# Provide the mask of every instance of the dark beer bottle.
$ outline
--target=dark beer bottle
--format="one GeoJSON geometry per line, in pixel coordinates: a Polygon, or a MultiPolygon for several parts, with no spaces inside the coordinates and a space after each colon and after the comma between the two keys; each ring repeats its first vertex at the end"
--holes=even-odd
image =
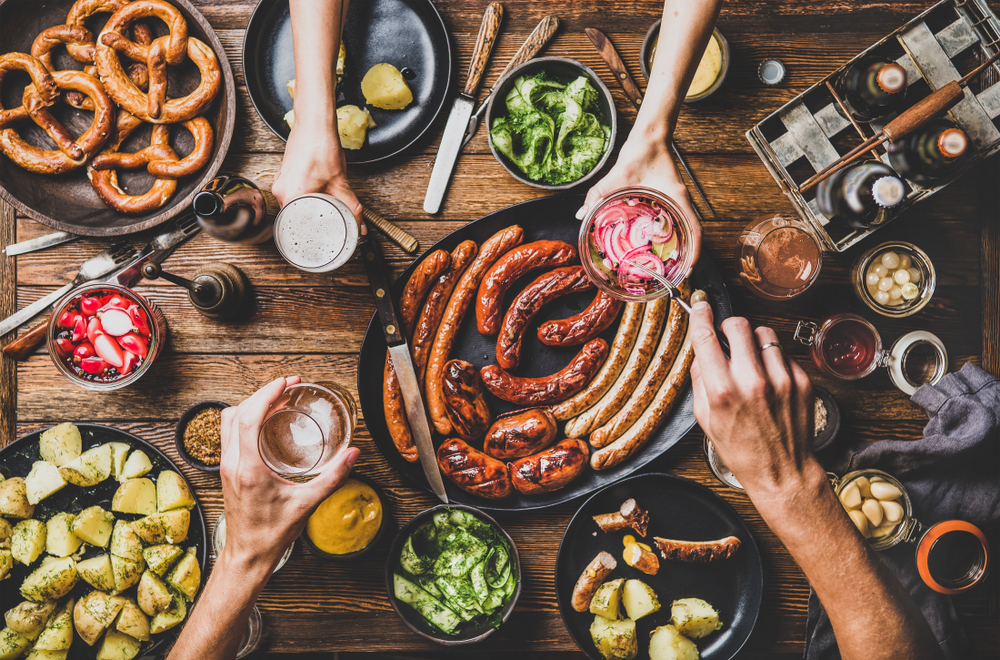
{"type": "Polygon", "coordinates": [[[903,67],[880,56],[869,56],[862,59],[847,69],[839,78],[835,86],[838,93],[855,119],[860,122],[871,122],[884,118],[893,113],[902,111],[907,80],[907,76],[903,67]]]}
{"type": "Polygon", "coordinates": [[[829,219],[835,219],[853,228],[864,229],[884,223],[890,217],[891,209],[899,204],[905,198],[905,187],[902,181],[890,167],[881,162],[872,160],[859,163],[841,170],[824,180],[818,185],[816,198],[820,209],[829,219]]]}
{"type": "Polygon", "coordinates": [[[279,205],[269,191],[263,190],[251,180],[236,176],[219,176],[211,181],[193,198],[192,207],[204,231],[216,238],[229,242],[251,244],[265,242],[271,238],[274,219],[279,205]]]}
{"type": "Polygon", "coordinates": [[[966,134],[952,122],[940,119],[931,123],[897,143],[889,146],[890,165],[901,175],[913,181],[924,184],[933,182],[947,177],[961,161],[961,157],[967,149],[968,141],[966,134]]]}

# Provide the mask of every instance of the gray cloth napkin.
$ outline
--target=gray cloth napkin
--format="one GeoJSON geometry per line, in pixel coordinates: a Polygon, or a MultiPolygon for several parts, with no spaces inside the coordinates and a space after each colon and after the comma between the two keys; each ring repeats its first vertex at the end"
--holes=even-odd
{"type": "MultiPolygon", "coordinates": [[[[985,533],[993,548],[1000,547],[1000,409],[1000,381],[972,364],[966,364],[959,372],[946,375],[936,386],[923,386],[911,398],[931,416],[922,439],[918,441],[885,440],[873,443],[860,441],[846,448],[829,450],[824,466],[840,475],[862,468],[878,468],[894,476],[905,485],[913,505],[914,515],[925,529],[939,521],[957,519],[973,523],[985,533]]],[[[916,566],[914,544],[903,543],[880,553],[880,557],[908,590],[928,621],[945,657],[949,659],[964,657],[969,644],[950,598],[928,588],[919,577],[916,566]]],[[[805,659],[810,660],[837,660],[841,658],[829,619],[815,595],[811,592],[809,600],[805,659]]]]}

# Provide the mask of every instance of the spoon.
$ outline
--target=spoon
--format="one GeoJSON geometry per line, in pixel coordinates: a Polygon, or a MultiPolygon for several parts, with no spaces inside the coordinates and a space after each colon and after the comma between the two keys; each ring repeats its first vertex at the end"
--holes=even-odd
{"type": "Polygon", "coordinates": [[[691,306],[683,299],[678,289],[668,280],[654,271],[646,267],[627,258],[621,259],[627,264],[641,271],[656,280],[663,288],[667,289],[671,299],[677,301],[681,308],[685,311],[690,314],[692,310],[691,306]]]}

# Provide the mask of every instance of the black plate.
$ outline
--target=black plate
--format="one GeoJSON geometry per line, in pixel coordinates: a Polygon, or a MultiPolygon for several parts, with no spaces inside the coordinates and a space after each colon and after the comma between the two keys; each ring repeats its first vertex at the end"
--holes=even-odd
{"type": "MultiPolygon", "coordinates": [[[[350,3],[343,36],[346,53],[345,75],[338,91],[337,105],[351,104],[366,107],[360,87],[361,78],[374,64],[387,62],[402,70],[415,99],[405,110],[386,110],[368,107],[378,127],[370,129],[365,143],[360,150],[345,150],[347,163],[362,164],[382,160],[402,151],[418,140],[433,123],[448,99],[453,59],[448,34],[441,16],[430,0],[366,0],[350,3]]],[[[286,87],[288,81],[295,78],[292,34],[288,0],[260,0],[250,20],[244,38],[243,65],[248,93],[261,119],[280,139],[287,140],[290,130],[283,117],[294,105],[286,87]]]]}
{"type": "MultiPolygon", "coordinates": [[[[90,506],[99,505],[107,511],[111,511],[111,501],[119,483],[110,477],[94,487],[82,488],[69,484],[35,506],[34,519],[46,521],[61,510],[76,514],[90,506]]],[[[76,424],[82,435],[84,451],[92,447],[110,442],[124,442],[134,449],[143,449],[154,467],[147,476],[154,475],[165,469],[175,471],[183,477],[181,470],[159,449],[138,437],[122,430],[95,424],[76,424]]],[[[6,478],[27,475],[35,461],[41,460],[38,447],[41,430],[22,437],[0,450],[0,472],[6,478]]],[[[196,547],[202,575],[202,586],[207,578],[207,531],[201,506],[196,497],[196,505],[192,511],[187,539],[180,545],[196,547]]],[[[29,567],[15,564],[3,589],[9,589],[0,609],[7,610],[22,600],[11,585],[20,585],[24,578],[40,565],[36,563],[29,567]]],[[[182,623],[142,644],[140,656],[164,652],[172,643],[186,622],[182,623]]],[[[69,658],[94,658],[100,645],[88,646],[75,632],[69,658]]],[[[70,594],[77,600],[94,589],[81,578],[70,594]]],[[[83,558],[106,554],[106,549],[88,546],[83,558]]],[[[132,520],[142,517],[137,515],[114,513],[116,518],[132,520]]],[[[185,480],[193,495],[196,490],[185,480]]],[[[188,604],[188,613],[192,612],[193,604],[188,604]]]]}
{"type": "Polygon", "coordinates": [[[679,598],[696,597],[708,601],[720,612],[723,628],[697,642],[702,660],[728,660],[736,656],[749,637],[757,620],[762,596],[763,576],[759,553],[753,537],[740,517],[728,503],[708,488],[690,480],[664,473],[649,473],[628,478],[599,492],[585,502],[568,525],[557,554],[555,586],[559,609],[566,627],[580,648],[595,660],[603,660],[593,643],[589,631],[595,615],[573,611],[570,604],[573,588],[584,569],[602,549],[613,555],[619,564],[609,578],[641,579],[657,593],[662,609],[637,621],[638,652],[636,660],[648,659],[648,637],[655,627],[669,623],[671,602],[679,598]],[[731,535],[740,539],[741,547],[732,558],[708,563],[691,563],[661,560],[658,574],[650,576],[626,565],[622,559],[623,537],[632,530],[604,534],[592,519],[593,515],[615,512],[627,498],[634,498],[650,515],[649,536],[645,540],[656,552],[652,536],[696,541],[716,539],[731,535]]]}
{"type": "MultiPolygon", "coordinates": [[[[565,488],[548,494],[527,496],[516,493],[501,500],[489,500],[471,495],[445,480],[449,500],[487,510],[538,509],[557,505],[593,492],[639,469],[677,443],[695,424],[691,387],[687,386],[669,419],[635,455],[615,468],[599,472],[588,470],[565,488]]],[[[576,246],[581,225],[574,216],[585,195],[565,195],[532,200],[500,210],[473,222],[441,239],[427,251],[452,249],[468,238],[480,244],[504,227],[519,223],[524,229],[526,242],[544,239],[564,240],[576,246]]],[[[373,317],[363,341],[358,364],[358,390],[364,419],[376,445],[394,467],[420,486],[430,490],[419,463],[407,463],[398,453],[386,427],[382,405],[383,367],[386,349],[385,339],[377,319],[373,317]]],[[[537,341],[525,341],[518,375],[536,377],[558,372],[575,356],[580,347],[548,347],[537,341]]],[[[469,311],[455,340],[453,355],[469,361],[479,368],[495,362],[495,339],[480,336],[474,320],[474,311],[469,311]]],[[[717,323],[731,315],[731,307],[723,280],[712,262],[704,253],[693,274],[695,285],[707,292],[715,310],[717,323]]],[[[594,299],[594,291],[559,298],[544,308],[527,332],[532,335],[537,324],[550,319],[560,319],[580,312],[594,299]]],[[[520,408],[485,393],[494,415],[520,408]]],[[[407,279],[421,259],[417,258],[393,284],[394,295],[400,295],[407,279]]],[[[529,274],[511,289],[515,293],[539,274],[529,274]]],[[[616,323],[600,335],[610,342],[617,331],[616,323]]],[[[442,438],[434,435],[438,445],[442,438]]]]}

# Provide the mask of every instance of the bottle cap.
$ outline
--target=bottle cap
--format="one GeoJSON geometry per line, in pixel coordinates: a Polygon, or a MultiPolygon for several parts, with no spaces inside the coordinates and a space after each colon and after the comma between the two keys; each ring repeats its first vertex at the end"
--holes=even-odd
{"type": "Polygon", "coordinates": [[[762,61],[758,68],[758,74],[761,81],[767,85],[772,86],[780,84],[784,79],[786,75],[786,69],[784,64],[778,59],[769,59],[762,61]]]}
{"type": "Polygon", "coordinates": [[[880,69],[877,78],[878,85],[884,91],[888,93],[897,93],[901,92],[905,89],[907,81],[907,75],[905,70],[901,65],[894,63],[886,65],[880,69]]]}
{"type": "Polygon", "coordinates": [[[966,150],[968,143],[966,134],[961,130],[957,128],[949,128],[942,132],[938,140],[938,147],[943,155],[950,158],[955,158],[962,155],[966,150]]]}
{"type": "Polygon", "coordinates": [[[872,187],[872,192],[876,203],[885,208],[893,207],[899,204],[903,199],[905,195],[905,188],[901,180],[894,176],[885,176],[875,181],[872,187]]]}

